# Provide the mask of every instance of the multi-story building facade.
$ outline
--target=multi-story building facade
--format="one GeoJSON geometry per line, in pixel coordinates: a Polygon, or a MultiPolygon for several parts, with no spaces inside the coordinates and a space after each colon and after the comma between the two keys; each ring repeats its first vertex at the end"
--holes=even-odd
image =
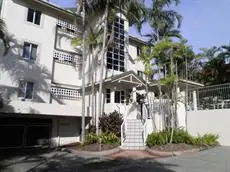
{"type": "MultiPolygon", "coordinates": [[[[9,35],[11,48],[6,56],[0,55],[0,76],[1,96],[3,100],[3,105],[0,116],[0,134],[4,141],[1,141],[0,147],[11,147],[32,146],[40,144],[45,141],[51,141],[52,145],[62,145],[80,141],[81,125],[81,116],[82,54],[81,47],[71,45],[72,38],[82,35],[81,22],[81,18],[73,12],[56,6],[48,2],[40,0],[2,0],[1,13],[1,17],[5,20],[9,35]]],[[[116,46],[112,46],[108,49],[107,56],[107,62],[104,67],[103,82],[103,102],[101,105],[104,112],[108,113],[116,110],[123,114],[137,114],[138,108],[135,102],[135,91],[143,88],[145,84],[143,72],[144,68],[143,64],[135,59],[139,54],[141,45],[146,45],[145,42],[128,35],[129,24],[123,15],[119,15],[116,19],[114,29],[114,34],[116,46]]],[[[91,64],[97,60],[87,60],[86,69],[86,125],[88,125],[98,112],[99,92],[99,67],[96,67],[94,74],[91,71],[91,64]],[[90,88],[92,76],[94,78],[95,90],[93,95],[90,88]],[[92,107],[95,103],[94,111],[92,111],[92,107]],[[93,105],[92,99],[95,100],[93,105]]]]}

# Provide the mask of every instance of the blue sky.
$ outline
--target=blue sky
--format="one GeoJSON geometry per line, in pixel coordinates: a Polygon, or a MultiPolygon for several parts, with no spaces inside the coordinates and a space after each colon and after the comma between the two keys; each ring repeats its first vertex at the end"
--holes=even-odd
{"type": "MultiPolygon", "coordinates": [[[[183,16],[183,20],[182,24],[181,31],[183,35],[189,42],[193,47],[196,52],[201,48],[207,48],[215,45],[217,46],[225,44],[230,44],[230,24],[229,20],[230,14],[230,0],[181,0],[181,4],[176,8],[179,13],[183,16]]],[[[71,7],[75,6],[75,0],[50,0],[51,2],[63,7],[71,7]]],[[[135,35],[137,34],[134,28],[130,28],[130,34],[135,35]]],[[[144,30],[148,30],[146,27],[144,30]]]]}

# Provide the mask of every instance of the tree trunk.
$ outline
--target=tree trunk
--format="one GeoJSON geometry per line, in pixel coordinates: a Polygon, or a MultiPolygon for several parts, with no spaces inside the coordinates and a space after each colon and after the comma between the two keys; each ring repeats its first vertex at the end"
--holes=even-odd
{"type": "Polygon", "coordinates": [[[91,104],[91,114],[93,118],[93,125],[95,125],[96,118],[95,116],[95,112],[94,114],[95,110],[95,103],[94,99],[95,101],[94,95],[95,97],[95,88],[94,81],[95,83],[94,78],[95,64],[93,56],[94,50],[95,49],[91,48],[92,52],[91,50],[92,53],[91,58],[92,61],[91,62],[92,66],[91,64],[91,97],[92,95],[91,104]]]}
{"type": "MultiPolygon", "coordinates": [[[[172,102],[171,105],[171,129],[170,144],[171,144],[173,139],[174,131],[174,115],[175,117],[174,112],[175,114],[174,107],[174,103],[176,102],[175,99],[175,87],[174,80],[172,84],[171,95],[172,102]]],[[[173,63],[172,50],[171,48],[170,57],[170,64],[171,62],[170,67],[170,76],[172,77],[174,76],[173,67],[173,63]]]]}
{"type": "Polygon", "coordinates": [[[102,49],[100,65],[100,74],[99,91],[99,95],[98,112],[96,120],[96,132],[98,136],[99,132],[99,117],[102,116],[102,95],[103,73],[104,69],[106,48],[107,31],[108,15],[109,4],[109,0],[107,0],[106,5],[106,7],[104,17],[105,18],[104,27],[103,44],[102,49]]]}
{"type": "Polygon", "coordinates": [[[85,64],[86,56],[86,52],[85,47],[86,49],[85,41],[86,37],[85,24],[85,0],[82,1],[83,5],[83,36],[82,47],[83,51],[82,58],[82,113],[81,130],[81,142],[84,143],[85,139],[85,64]]]}

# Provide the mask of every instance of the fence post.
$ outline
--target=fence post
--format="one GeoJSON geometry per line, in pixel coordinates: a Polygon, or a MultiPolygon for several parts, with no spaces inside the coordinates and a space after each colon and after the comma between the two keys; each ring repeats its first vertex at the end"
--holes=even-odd
{"type": "Polygon", "coordinates": [[[195,89],[193,92],[193,110],[196,111],[197,111],[197,91],[195,89]]]}

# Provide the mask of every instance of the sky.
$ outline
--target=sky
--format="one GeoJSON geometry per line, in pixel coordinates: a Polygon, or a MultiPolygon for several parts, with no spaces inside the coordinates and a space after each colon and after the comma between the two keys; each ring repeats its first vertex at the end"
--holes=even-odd
{"type": "MultiPolygon", "coordinates": [[[[188,40],[188,44],[190,44],[197,53],[200,48],[209,48],[213,46],[230,45],[230,21],[229,23],[230,17],[230,0],[181,0],[181,4],[177,6],[176,9],[183,17],[182,25],[180,30],[181,30],[183,36],[188,40]]],[[[49,1],[63,7],[75,7],[75,0],[51,0],[49,1]]],[[[135,29],[131,27],[130,32],[131,35],[139,36],[135,29]]],[[[144,32],[148,32],[148,28],[144,26],[144,32]]]]}

